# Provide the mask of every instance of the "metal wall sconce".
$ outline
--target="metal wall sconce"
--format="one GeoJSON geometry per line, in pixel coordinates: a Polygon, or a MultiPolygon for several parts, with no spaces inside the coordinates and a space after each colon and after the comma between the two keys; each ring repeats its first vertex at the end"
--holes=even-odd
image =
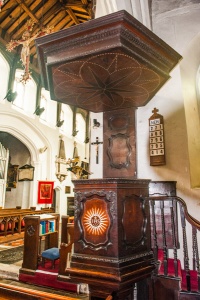
{"type": "Polygon", "coordinates": [[[38,116],[39,116],[44,112],[45,108],[44,107],[40,108],[40,106],[37,106],[35,112],[33,113],[37,115],[38,116]]]}
{"type": "Polygon", "coordinates": [[[5,99],[9,102],[13,103],[17,96],[17,92],[16,91],[14,92],[13,93],[11,89],[9,89],[5,97],[3,98],[5,99]]]}
{"type": "Polygon", "coordinates": [[[63,125],[64,121],[65,120],[58,120],[56,124],[56,127],[61,127],[63,125]]]}
{"type": "Polygon", "coordinates": [[[78,131],[79,130],[73,130],[72,135],[74,137],[77,135],[78,131]]]}
{"type": "Polygon", "coordinates": [[[100,123],[96,120],[98,119],[93,119],[93,128],[95,129],[99,127],[100,127],[100,123]]]}

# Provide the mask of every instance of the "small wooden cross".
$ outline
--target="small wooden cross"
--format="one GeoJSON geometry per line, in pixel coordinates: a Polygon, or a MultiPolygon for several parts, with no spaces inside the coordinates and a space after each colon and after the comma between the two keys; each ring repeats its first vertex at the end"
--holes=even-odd
{"type": "Polygon", "coordinates": [[[160,111],[156,108],[154,108],[152,111],[152,113],[156,114],[160,111]]]}
{"type": "Polygon", "coordinates": [[[96,145],[96,164],[100,163],[99,162],[99,144],[103,144],[103,142],[99,142],[98,137],[96,137],[96,142],[91,143],[91,145],[96,145]]]}

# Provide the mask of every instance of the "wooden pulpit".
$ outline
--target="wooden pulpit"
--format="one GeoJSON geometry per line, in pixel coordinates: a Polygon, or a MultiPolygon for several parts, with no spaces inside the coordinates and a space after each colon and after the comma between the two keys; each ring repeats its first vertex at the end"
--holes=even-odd
{"type": "Polygon", "coordinates": [[[133,292],[133,283],[141,279],[149,276],[154,268],[154,262],[152,253],[150,246],[149,206],[140,195],[148,195],[148,190],[149,180],[117,179],[104,179],[78,180],[74,181],[75,189],[75,235],[74,252],[72,259],[70,270],[70,276],[79,282],[89,283],[90,288],[90,292],[93,297],[99,297],[104,299],[115,291],[118,295],[119,299],[126,299],[125,297],[133,292]]]}
{"type": "Polygon", "coordinates": [[[146,105],[169,78],[169,73],[182,57],[168,45],[133,17],[125,11],[120,11],[115,13],[36,39],[37,52],[44,85],[50,92],[51,99],[91,111],[104,113],[103,154],[103,179],[73,181],[75,188],[75,240],[71,266],[67,271],[73,280],[89,284],[90,294],[90,299],[106,299],[107,295],[112,295],[113,299],[131,299],[132,290],[135,282],[150,276],[154,266],[153,254],[150,247],[149,226],[149,206],[142,198],[148,195],[149,185],[149,180],[137,179],[135,113],[137,107],[146,105]]]}

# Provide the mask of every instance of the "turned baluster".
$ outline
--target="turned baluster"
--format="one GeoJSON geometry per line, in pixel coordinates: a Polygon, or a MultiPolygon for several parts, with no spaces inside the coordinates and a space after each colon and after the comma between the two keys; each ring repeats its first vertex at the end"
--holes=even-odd
{"type": "Polygon", "coordinates": [[[182,229],[183,239],[183,243],[184,261],[184,268],[186,272],[186,274],[187,290],[189,291],[191,290],[190,277],[189,262],[188,249],[187,240],[186,229],[186,225],[184,211],[182,204],[181,203],[180,208],[181,221],[182,229]]]}
{"type": "Polygon", "coordinates": [[[156,261],[157,268],[156,268],[155,272],[158,273],[158,251],[157,236],[156,225],[155,208],[155,202],[154,200],[150,200],[151,214],[152,230],[153,239],[153,243],[152,247],[154,252],[154,256],[156,261]]]}
{"type": "Polygon", "coordinates": [[[196,227],[192,226],[192,238],[193,254],[193,270],[197,270],[198,282],[198,290],[200,293],[200,269],[199,258],[199,254],[197,238],[197,231],[196,227]]]}
{"type": "Polygon", "coordinates": [[[167,275],[168,271],[168,254],[166,240],[166,236],[165,223],[164,206],[164,201],[160,201],[161,214],[162,230],[162,236],[163,246],[164,262],[164,275],[167,275]]]}
{"type": "Polygon", "coordinates": [[[193,225],[192,228],[192,253],[193,257],[192,255],[193,265],[193,270],[196,270],[197,265],[196,250],[197,252],[196,246],[197,248],[197,231],[195,227],[193,225]]]}
{"type": "Polygon", "coordinates": [[[170,201],[172,205],[170,206],[171,216],[171,222],[172,234],[173,246],[174,262],[174,269],[175,273],[174,271],[176,278],[178,275],[178,268],[177,251],[177,247],[176,232],[174,218],[175,218],[174,209],[174,203],[176,206],[176,202],[173,200],[171,201],[170,201]]]}

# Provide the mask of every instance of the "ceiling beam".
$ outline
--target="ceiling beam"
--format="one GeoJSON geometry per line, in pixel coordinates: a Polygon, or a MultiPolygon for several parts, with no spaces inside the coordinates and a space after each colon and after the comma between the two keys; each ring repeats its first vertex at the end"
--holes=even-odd
{"type": "Polygon", "coordinates": [[[39,21],[37,17],[36,19],[36,17],[30,10],[26,5],[27,4],[22,3],[22,1],[20,0],[16,0],[24,10],[31,18],[34,22],[35,20],[35,23],[38,23],[39,21]]]}
{"type": "Polygon", "coordinates": [[[86,0],[81,0],[82,4],[84,5],[88,5],[88,1],[86,0]]]}
{"type": "Polygon", "coordinates": [[[73,12],[71,8],[67,8],[66,10],[69,15],[76,25],[79,24],[80,24],[80,23],[76,16],[73,12]]]}

